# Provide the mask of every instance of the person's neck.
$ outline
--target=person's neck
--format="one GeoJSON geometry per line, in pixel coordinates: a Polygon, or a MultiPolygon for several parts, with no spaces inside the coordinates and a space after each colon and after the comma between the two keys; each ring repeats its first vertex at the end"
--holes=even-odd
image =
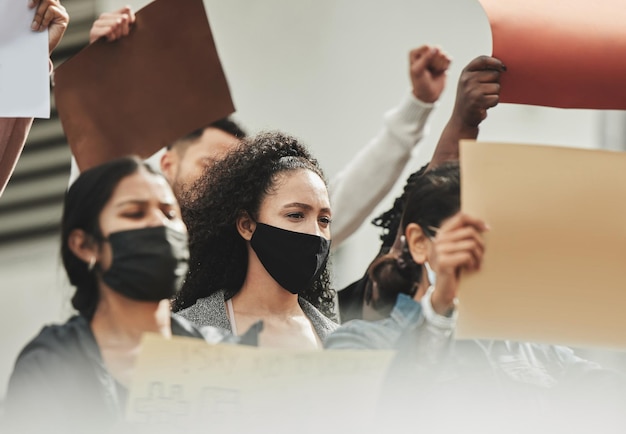
{"type": "Polygon", "coordinates": [[[421,278],[418,287],[417,291],[413,297],[415,301],[420,301],[427,291],[431,284],[428,279],[428,274],[426,268],[424,264],[420,264],[422,269],[421,278]]]}
{"type": "Polygon", "coordinates": [[[261,316],[267,315],[288,316],[301,313],[301,309],[298,300],[298,296],[289,292],[278,284],[265,269],[256,257],[250,257],[246,277],[241,288],[233,298],[233,301],[237,306],[236,310],[242,313],[254,314],[261,316]]]}
{"type": "Polygon", "coordinates": [[[148,332],[157,333],[166,337],[171,337],[171,316],[169,300],[163,300],[156,302],[136,301],[112,291],[101,291],[101,298],[91,322],[92,329],[95,334],[110,341],[114,345],[132,346],[139,343],[144,333],[148,332]]]}

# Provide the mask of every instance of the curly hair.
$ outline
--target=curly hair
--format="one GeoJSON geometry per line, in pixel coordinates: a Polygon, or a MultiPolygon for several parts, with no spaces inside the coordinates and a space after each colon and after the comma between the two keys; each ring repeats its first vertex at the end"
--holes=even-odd
{"type": "Polygon", "coordinates": [[[408,196],[418,183],[421,176],[426,172],[428,165],[424,166],[409,176],[403,189],[403,193],[394,200],[394,204],[391,208],[375,218],[370,222],[375,226],[382,228],[382,232],[380,236],[382,242],[380,254],[384,254],[390,249],[394,242],[399,228],[403,211],[405,207],[408,196]]]}
{"type": "MultiPolygon", "coordinates": [[[[285,172],[301,169],[311,170],[327,183],[318,163],[301,143],[293,137],[277,132],[267,132],[243,140],[239,146],[224,158],[205,170],[204,174],[194,185],[189,200],[180,201],[186,204],[183,214],[190,236],[190,253],[189,270],[185,283],[173,302],[173,310],[177,311],[193,305],[197,300],[221,290],[225,290],[225,298],[229,299],[241,289],[247,272],[248,258],[246,242],[239,234],[235,224],[244,211],[256,220],[263,199],[275,189],[278,175],[285,172]]],[[[332,320],[335,316],[334,301],[336,292],[330,288],[330,279],[328,263],[314,283],[299,294],[332,320]]]]}

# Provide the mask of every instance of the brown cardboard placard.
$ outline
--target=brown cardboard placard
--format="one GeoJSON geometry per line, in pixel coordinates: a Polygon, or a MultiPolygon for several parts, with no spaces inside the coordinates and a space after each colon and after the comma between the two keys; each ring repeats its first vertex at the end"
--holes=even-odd
{"type": "Polygon", "coordinates": [[[69,143],[81,171],[119,156],[135,154],[145,158],[167,145],[193,131],[232,113],[234,109],[225,75],[221,66],[202,0],[157,0],[138,11],[130,35],[111,43],[104,40],[96,41],[60,66],[55,73],[55,97],[58,110],[69,143]]]}

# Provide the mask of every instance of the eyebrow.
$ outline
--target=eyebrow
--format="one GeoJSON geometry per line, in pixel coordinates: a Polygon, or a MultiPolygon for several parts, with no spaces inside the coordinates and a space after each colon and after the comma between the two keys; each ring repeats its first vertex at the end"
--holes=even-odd
{"type": "MultiPolygon", "coordinates": [[[[130,199],[124,201],[117,204],[116,203],[116,208],[119,208],[123,207],[127,205],[143,205],[149,202],[151,200],[147,199],[130,199]]],[[[159,200],[159,204],[162,205],[175,205],[175,201],[170,201],[164,202],[159,200]]]]}
{"type": "MultiPolygon", "coordinates": [[[[292,202],[294,203],[285,204],[282,209],[291,208],[298,208],[308,210],[312,210],[313,208],[311,205],[297,202],[292,202]]],[[[321,212],[331,213],[331,209],[327,207],[320,209],[321,212]]]]}

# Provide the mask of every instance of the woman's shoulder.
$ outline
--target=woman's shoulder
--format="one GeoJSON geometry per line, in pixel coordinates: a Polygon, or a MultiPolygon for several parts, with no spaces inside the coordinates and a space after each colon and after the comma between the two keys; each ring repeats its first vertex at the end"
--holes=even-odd
{"type": "Polygon", "coordinates": [[[176,314],[197,326],[201,327],[206,326],[211,326],[231,330],[231,326],[226,313],[225,305],[224,291],[218,291],[206,297],[198,299],[194,305],[176,312],[176,314]]]}
{"type": "Polygon", "coordinates": [[[18,360],[26,358],[31,358],[35,355],[49,355],[56,354],[63,357],[70,357],[87,343],[93,342],[93,336],[90,329],[88,320],[80,315],[75,315],[63,324],[46,325],[40,331],[21,351],[18,360]]]}
{"type": "Polygon", "coordinates": [[[66,323],[46,326],[23,348],[17,358],[10,381],[9,391],[22,389],[27,390],[33,385],[38,385],[43,388],[43,383],[58,384],[74,376],[78,378],[86,365],[92,366],[93,361],[100,359],[98,348],[86,318],[80,316],[76,316],[69,319],[66,323]]]}

